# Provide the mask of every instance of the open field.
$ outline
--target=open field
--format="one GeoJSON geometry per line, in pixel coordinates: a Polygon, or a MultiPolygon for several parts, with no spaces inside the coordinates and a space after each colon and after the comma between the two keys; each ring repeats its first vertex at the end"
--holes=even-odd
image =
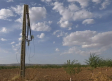
{"type": "Polygon", "coordinates": [[[95,54],[91,55],[90,53],[90,56],[88,60],[86,60],[87,65],[82,65],[75,60],[72,61],[72,62],[69,60],[66,61],[68,62],[62,65],[34,65],[26,66],[26,69],[25,76],[24,80],[20,78],[20,71],[19,66],[0,66],[0,81],[112,81],[112,60],[110,59],[105,60],[99,57],[94,55],[95,54]]]}
{"type": "MultiPolygon", "coordinates": [[[[26,68],[26,74],[25,81],[70,81],[70,75],[66,73],[67,72],[63,69],[65,68],[26,68]]],[[[16,69],[1,69],[0,72],[0,81],[20,81],[22,80],[18,79],[19,72],[19,68],[14,68],[16,69]]],[[[72,77],[72,81],[96,81],[92,79],[91,80],[92,75],[90,70],[89,69],[88,71],[89,67],[81,67],[82,71],[78,74],[73,75],[72,77]]],[[[108,68],[108,71],[106,71],[106,67],[103,67],[102,69],[102,73],[107,75],[108,77],[108,78],[112,79],[112,75],[111,71],[112,73],[112,68],[108,68]]],[[[95,75],[99,73],[100,71],[101,73],[101,68],[97,68],[93,70],[93,75],[95,75]]],[[[108,81],[112,81],[112,80],[108,80],[108,81]]],[[[105,79],[104,81],[106,81],[105,79]]]]}

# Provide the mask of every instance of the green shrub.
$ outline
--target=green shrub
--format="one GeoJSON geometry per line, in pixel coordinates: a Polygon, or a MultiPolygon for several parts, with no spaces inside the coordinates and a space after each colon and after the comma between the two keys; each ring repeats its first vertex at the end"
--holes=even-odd
{"type": "Polygon", "coordinates": [[[94,68],[98,67],[101,63],[100,64],[101,61],[99,57],[96,55],[95,57],[95,53],[91,54],[90,52],[90,56],[88,60],[87,59],[85,63],[93,68],[94,68]]]}
{"type": "Polygon", "coordinates": [[[64,66],[66,72],[71,75],[75,75],[75,73],[79,73],[81,70],[81,64],[79,63],[74,63],[78,61],[77,60],[73,60],[71,63],[70,60],[67,60],[67,62],[64,66]],[[73,68],[77,67],[77,69],[76,70],[73,68]]]}
{"type": "Polygon", "coordinates": [[[110,59],[105,60],[106,62],[106,66],[108,67],[112,67],[112,60],[110,59]]]}

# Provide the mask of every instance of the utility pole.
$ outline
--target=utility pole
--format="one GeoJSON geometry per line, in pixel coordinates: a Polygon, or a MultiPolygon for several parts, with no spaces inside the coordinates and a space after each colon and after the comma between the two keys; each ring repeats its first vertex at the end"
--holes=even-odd
{"type": "Polygon", "coordinates": [[[27,5],[24,5],[23,19],[23,25],[22,32],[22,36],[21,49],[21,62],[20,71],[20,75],[21,77],[25,77],[25,54],[26,40],[26,9],[27,5]]]}
{"type": "Polygon", "coordinates": [[[22,78],[25,77],[25,54],[26,40],[26,14],[29,13],[28,6],[29,5],[24,5],[23,18],[23,25],[22,32],[22,36],[21,49],[21,60],[20,71],[20,75],[22,78]]]}
{"type": "Polygon", "coordinates": [[[26,46],[26,42],[28,42],[28,47],[30,42],[30,40],[31,42],[34,37],[35,36],[31,35],[30,21],[29,14],[29,9],[28,5],[25,4],[24,6],[23,17],[23,22],[22,35],[21,48],[21,60],[20,71],[20,75],[23,79],[25,76],[25,54],[26,46]],[[28,35],[30,31],[30,36],[29,37],[31,38],[28,38],[28,35]],[[27,28],[27,33],[26,35],[26,30],[27,28]],[[27,21],[27,25],[26,23],[27,21]],[[26,27],[26,26],[27,26],[28,27],[26,27]]]}

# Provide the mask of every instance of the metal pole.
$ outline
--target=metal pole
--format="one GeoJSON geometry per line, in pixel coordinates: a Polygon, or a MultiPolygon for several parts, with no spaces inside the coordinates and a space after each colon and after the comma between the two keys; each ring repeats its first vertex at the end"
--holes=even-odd
{"type": "Polygon", "coordinates": [[[24,5],[23,18],[23,25],[22,32],[22,36],[21,49],[21,60],[20,71],[20,75],[23,79],[25,76],[25,53],[26,39],[26,9],[28,5],[24,5]]]}

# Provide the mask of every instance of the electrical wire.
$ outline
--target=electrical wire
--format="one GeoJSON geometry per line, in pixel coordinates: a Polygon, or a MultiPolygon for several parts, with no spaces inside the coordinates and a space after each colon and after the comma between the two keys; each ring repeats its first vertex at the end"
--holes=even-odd
{"type": "Polygon", "coordinates": [[[30,60],[29,55],[30,55],[29,51],[29,46],[27,46],[27,48],[28,50],[26,51],[27,55],[27,57],[30,65],[30,60]]]}
{"type": "Polygon", "coordinates": [[[29,58],[33,58],[35,54],[35,47],[34,40],[33,38],[33,42],[34,50],[34,54],[29,58]]]}
{"type": "MultiPolygon", "coordinates": [[[[29,65],[31,63],[30,59],[34,57],[35,53],[35,44],[34,40],[35,42],[34,38],[33,40],[34,52],[33,50],[34,54],[31,56],[30,57],[31,51],[31,46],[27,46],[26,52],[28,60],[29,60],[29,65]]],[[[16,59],[19,64],[19,62],[17,56],[17,52],[16,54],[16,59]]],[[[17,51],[18,52],[19,51],[21,46],[20,45],[17,51]]]]}
{"type": "MultiPolygon", "coordinates": [[[[35,39],[33,39],[33,41],[34,51],[32,52],[34,52],[32,56],[29,58],[33,58],[35,54],[35,39]]],[[[32,34],[34,37],[33,31],[32,34]]],[[[31,49],[30,50],[31,52],[31,49]]]]}
{"type": "Polygon", "coordinates": [[[27,55],[29,62],[30,65],[31,63],[31,58],[33,58],[35,54],[35,45],[34,38],[33,40],[34,52],[33,50],[34,54],[31,56],[30,57],[31,53],[31,46],[30,45],[26,47],[28,47],[27,53],[27,55]]]}
{"type": "Polygon", "coordinates": [[[29,65],[30,63],[30,57],[31,51],[31,47],[28,48],[30,48],[29,53],[29,65]]]}
{"type": "Polygon", "coordinates": [[[20,45],[16,53],[16,61],[19,63],[18,61],[17,54],[20,48],[20,45]]]}

